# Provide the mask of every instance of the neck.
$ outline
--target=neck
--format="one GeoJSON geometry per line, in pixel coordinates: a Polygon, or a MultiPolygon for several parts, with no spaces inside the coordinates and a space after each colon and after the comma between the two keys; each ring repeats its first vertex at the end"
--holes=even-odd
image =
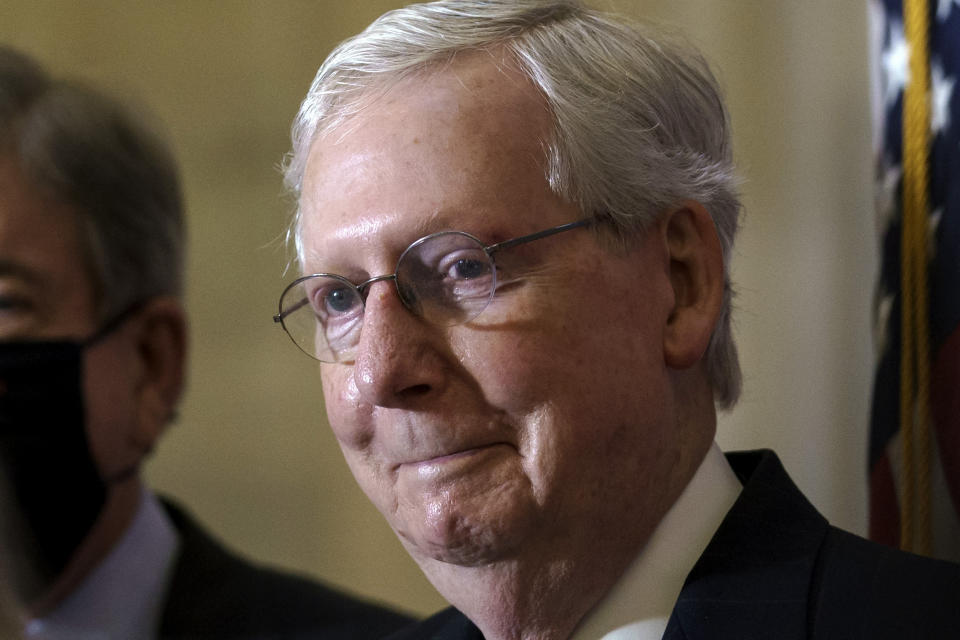
{"type": "Polygon", "coordinates": [[[30,603],[28,610],[30,617],[41,617],[54,609],[77,588],[91,571],[104,559],[128,528],[139,507],[142,487],[139,477],[133,476],[109,486],[106,502],[99,516],[87,536],[79,546],[64,570],[41,595],[30,603]]]}
{"type": "MultiPolygon", "coordinates": [[[[561,557],[547,558],[528,556],[481,567],[436,567],[426,572],[441,593],[480,628],[486,640],[561,640],[569,637],[579,622],[619,577],[619,569],[609,562],[601,569],[595,564],[561,557]]],[[[622,563],[625,567],[630,561],[624,558],[622,563]]]]}
{"type": "Polygon", "coordinates": [[[487,640],[566,640],[590,611],[607,595],[641,551],[660,521],[692,478],[712,442],[712,435],[700,449],[686,449],[673,468],[673,475],[658,485],[658,491],[651,491],[649,486],[638,487],[638,493],[624,501],[632,506],[611,515],[608,521],[592,521],[564,539],[538,540],[524,546],[515,557],[478,566],[462,566],[418,558],[421,568],[440,593],[480,629],[487,640]]]}

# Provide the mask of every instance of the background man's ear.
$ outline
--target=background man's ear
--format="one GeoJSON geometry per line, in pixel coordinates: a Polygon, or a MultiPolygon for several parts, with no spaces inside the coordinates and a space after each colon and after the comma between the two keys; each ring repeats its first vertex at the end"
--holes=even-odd
{"type": "Polygon", "coordinates": [[[188,342],[186,317],[180,300],[171,296],[160,296],[150,300],[137,315],[136,341],[138,362],[136,383],[137,423],[133,436],[141,450],[149,452],[173,416],[184,386],[188,342]]]}
{"type": "Polygon", "coordinates": [[[724,290],[723,256],[717,232],[709,212],[699,202],[687,201],[663,217],[660,224],[670,261],[670,277],[675,299],[674,307],[668,319],[664,339],[665,362],[672,368],[681,369],[693,366],[703,357],[719,316],[724,290]]]}

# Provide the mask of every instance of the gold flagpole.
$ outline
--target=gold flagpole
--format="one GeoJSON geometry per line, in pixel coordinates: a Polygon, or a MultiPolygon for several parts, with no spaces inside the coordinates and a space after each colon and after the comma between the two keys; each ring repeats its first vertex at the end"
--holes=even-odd
{"type": "Polygon", "coordinates": [[[900,418],[902,453],[901,476],[901,548],[921,554],[930,554],[930,506],[929,339],[927,272],[927,246],[930,116],[929,9],[927,0],[904,0],[904,30],[910,53],[909,78],[904,91],[903,108],[903,218],[901,245],[901,317],[902,321],[900,418]]]}

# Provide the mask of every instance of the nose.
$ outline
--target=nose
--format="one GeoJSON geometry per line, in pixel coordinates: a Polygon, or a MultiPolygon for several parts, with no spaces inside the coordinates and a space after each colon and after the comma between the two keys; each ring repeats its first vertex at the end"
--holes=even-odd
{"type": "Polygon", "coordinates": [[[444,384],[447,371],[439,332],[404,306],[393,282],[384,281],[371,284],[366,302],[362,332],[356,350],[353,373],[357,389],[364,400],[371,405],[392,408],[413,408],[441,391],[444,384]]]}

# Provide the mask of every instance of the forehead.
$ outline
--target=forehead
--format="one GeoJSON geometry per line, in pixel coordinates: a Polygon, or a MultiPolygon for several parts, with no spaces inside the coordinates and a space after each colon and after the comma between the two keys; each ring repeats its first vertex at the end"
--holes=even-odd
{"type": "Polygon", "coordinates": [[[301,196],[301,229],[306,267],[314,255],[328,256],[344,243],[367,243],[389,236],[406,243],[428,232],[453,227],[479,233],[485,228],[507,231],[542,228],[556,202],[546,180],[544,144],[551,134],[552,122],[546,103],[527,78],[515,69],[484,54],[476,54],[445,67],[402,80],[372,101],[359,113],[315,141],[308,158],[301,196]]]}
{"type": "Polygon", "coordinates": [[[31,313],[28,326],[18,319],[17,330],[40,335],[71,334],[73,323],[83,328],[90,318],[93,299],[92,287],[88,274],[79,218],[71,208],[47,196],[35,186],[11,157],[0,156],[0,299],[29,302],[31,313]]]}

